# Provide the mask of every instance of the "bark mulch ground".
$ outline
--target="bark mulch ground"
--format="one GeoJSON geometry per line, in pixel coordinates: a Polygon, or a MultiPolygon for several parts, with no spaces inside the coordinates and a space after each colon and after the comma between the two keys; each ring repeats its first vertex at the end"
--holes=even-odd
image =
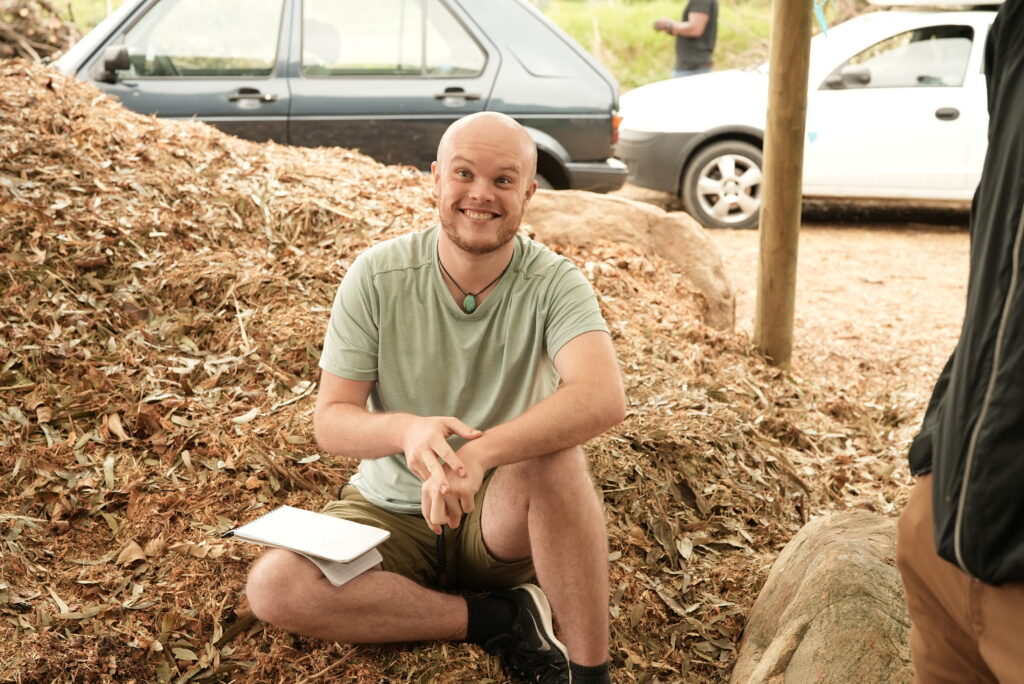
{"type": "MultiPolygon", "coordinates": [[[[354,256],[376,241],[431,225],[436,212],[427,180],[413,168],[384,166],[351,150],[294,148],[240,141],[199,123],[162,121],[128,112],[92,87],[20,60],[0,61],[0,376],[0,679],[17,682],[91,682],[507,681],[494,660],[476,648],[454,643],[356,647],[296,637],[254,621],[243,596],[245,573],[259,549],[218,539],[221,532],[283,503],[317,509],[353,471],[354,461],[322,453],[313,442],[311,419],[321,339],[335,288],[354,256]]],[[[606,505],[610,538],[612,654],[620,682],[725,682],[747,613],[778,551],[809,517],[854,504],[889,511],[902,483],[892,480],[893,432],[912,429],[920,399],[908,411],[823,373],[812,378],[783,374],[753,352],[746,334],[717,332],[701,324],[693,290],[666,265],[623,244],[566,250],[592,280],[613,333],[631,403],[626,421],[586,446],[606,505]]]]}

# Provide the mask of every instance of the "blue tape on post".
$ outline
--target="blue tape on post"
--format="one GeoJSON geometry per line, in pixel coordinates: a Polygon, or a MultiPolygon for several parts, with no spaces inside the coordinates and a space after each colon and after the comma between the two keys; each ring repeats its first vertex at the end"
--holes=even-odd
{"type": "Polygon", "coordinates": [[[824,35],[828,36],[827,23],[824,15],[823,8],[826,4],[832,4],[834,10],[834,0],[814,0],[814,12],[818,22],[824,35]]]}

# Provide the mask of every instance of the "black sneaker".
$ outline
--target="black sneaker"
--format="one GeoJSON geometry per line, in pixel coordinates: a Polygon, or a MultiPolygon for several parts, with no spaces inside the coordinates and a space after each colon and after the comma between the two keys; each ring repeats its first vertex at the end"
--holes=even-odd
{"type": "Polygon", "coordinates": [[[570,684],[569,660],[566,647],[554,636],[551,609],[545,595],[537,585],[523,584],[512,589],[494,592],[490,596],[503,598],[512,602],[516,607],[516,615],[509,631],[495,636],[482,646],[487,652],[499,656],[505,669],[525,682],[533,684],[570,684]]]}

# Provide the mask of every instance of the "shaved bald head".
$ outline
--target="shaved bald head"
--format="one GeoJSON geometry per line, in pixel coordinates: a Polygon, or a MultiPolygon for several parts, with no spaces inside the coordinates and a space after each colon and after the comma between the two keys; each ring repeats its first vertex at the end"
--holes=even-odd
{"type": "Polygon", "coordinates": [[[485,111],[472,114],[461,118],[452,123],[441,138],[437,152],[437,162],[443,166],[450,158],[454,140],[464,132],[479,133],[515,148],[522,154],[524,170],[531,179],[536,175],[537,153],[536,145],[524,127],[512,118],[502,113],[485,111]]]}

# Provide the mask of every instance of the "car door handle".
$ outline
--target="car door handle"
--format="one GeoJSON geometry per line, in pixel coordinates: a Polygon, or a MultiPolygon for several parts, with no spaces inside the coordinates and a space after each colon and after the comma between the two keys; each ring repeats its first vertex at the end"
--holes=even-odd
{"type": "Polygon", "coordinates": [[[948,121],[952,121],[958,119],[960,115],[960,111],[956,108],[952,107],[943,107],[936,110],[935,115],[939,120],[948,121]]]}
{"type": "Polygon", "coordinates": [[[435,94],[434,98],[438,100],[450,99],[456,99],[456,98],[468,101],[481,99],[481,95],[477,93],[467,93],[460,87],[447,87],[443,93],[435,94]]]}
{"type": "Polygon", "coordinates": [[[228,101],[233,102],[244,101],[273,102],[277,101],[279,95],[270,93],[264,94],[253,88],[241,88],[237,93],[228,97],[228,101]]]}

